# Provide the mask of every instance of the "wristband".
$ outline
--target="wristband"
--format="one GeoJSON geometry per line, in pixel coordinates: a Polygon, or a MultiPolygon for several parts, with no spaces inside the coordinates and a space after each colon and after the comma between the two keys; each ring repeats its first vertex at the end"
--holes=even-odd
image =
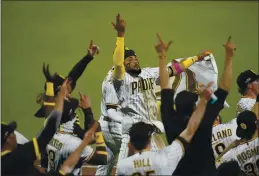
{"type": "Polygon", "coordinates": [[[183,72],[183,70],[181,68],[179,63],[173,63],[172,65],[175,69],[178,74],[183,72]]]}
{"type": "Polygon", "coordinates": [[[54,84],[51,82],[46,82],[46,95],[49,96],[54,96],[54,84]]]}
{"type": "Polygon", "coordinates": [[[99,144],[104,143],[104,140],[102,132],[97,132],[95,133],[96,137],[96,143],[99,144]]]}
{"type": "Polygon", "coordinates": [[[43,105],[48,106],[55,106],[56,103],[52,102],[44,102],[43,105]]]}

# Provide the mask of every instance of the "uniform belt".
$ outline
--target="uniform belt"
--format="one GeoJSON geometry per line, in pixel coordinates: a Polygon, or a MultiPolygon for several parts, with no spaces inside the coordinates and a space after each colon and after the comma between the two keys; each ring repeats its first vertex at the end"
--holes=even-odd
{"type": "Polygon", "coordinates": [[[112,121],[111,118],[107,117],[109,116],[104,116],[103,119],[105,121],[111,122],[112,121]]]}
{"type": "Polygon", "coordinates": [[[120,122],[114,121],[109,117],[107,116],[103,116],[103,120],[109,122],[113,122],[121,124],[120,122]]]}

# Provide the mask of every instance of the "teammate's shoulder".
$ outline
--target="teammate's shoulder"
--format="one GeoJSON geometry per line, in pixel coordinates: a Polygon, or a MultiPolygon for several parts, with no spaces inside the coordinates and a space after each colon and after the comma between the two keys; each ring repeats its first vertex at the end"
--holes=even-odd
{"type": "Polygon", "coordinates": [[[251,102],[256,102],[256,99],[255,99],[248,97],[243,96],[239,99],[238,104],[242,103],[251,102]]]}
{"type": "Polygon", "coordinates": [[[129,157],[125,158],[121,160],[118,162],[118,166],[116,167],[120,168],[118,167],[122,168],[126,168],[129,164],[132,164],[130,163],[132,156],[129,157]]]}

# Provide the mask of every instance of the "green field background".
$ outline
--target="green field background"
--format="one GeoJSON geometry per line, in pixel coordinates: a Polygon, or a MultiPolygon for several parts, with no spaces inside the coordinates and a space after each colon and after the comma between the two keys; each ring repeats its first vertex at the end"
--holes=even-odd
{"type": "Polygon", "coordinates": [[[156,32],[160,32],[163,39],[168,40],[172,39],[174,43],[168,53],[168,62],[174,58],[192,56],[205,49],[209,49],[214,53],[220,74],[223,71],[224,51],[223,45],[230,34],[237,47],[236,55],[233,60],[233,73],[232,90],[227,100],[232,108],[223,110],[222,115],[226,121],[234,117],[235,111],[235,106],[239,98],[235,81],[238,74],[245,69],[252,69],[258,73],[258,2],[214,2],[210,1],[198,2],[179,2],[173,1],[161,2],[157,1],[151,2],[110,1],[103,2],[99,1],[93,2],[82,1],[74,2],[50,2],[14,2],[3,1],[2,6],[2,32],[1,95],[1,117],[3,121],[8,122],[14,120],[18,122],[18,131],[22,132],[26,137],[31,138],[39,132],[43,125],[43,120],[35,118],[34,114],[39,107],[36,103],[36,95],[43,91],[44,79],[41,69],[43,62],[49,63],[51,72],[56,71],[65,76],[70,70],[85,54],[91,38],[101,47],[101,53],[88,66],[79,81],[73,95],[78,98],[78,91],[82,91],[91,97],[95,118],[100,118],[101,83],[112,64],[112,55],[116,39],[116,33],[110,23],[115,20],[116,13],[120,13],[127,23],[127,29],[125,38],[127,46],[135,49],[142,67],[159,65],[153,45],[157,42],[156,32]]]}

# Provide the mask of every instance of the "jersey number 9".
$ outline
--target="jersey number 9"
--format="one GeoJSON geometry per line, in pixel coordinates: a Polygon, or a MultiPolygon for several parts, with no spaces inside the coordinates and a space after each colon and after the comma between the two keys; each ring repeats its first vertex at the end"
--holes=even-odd
{"type": "Polygon", "coordinates": [[[49,165],[51,170],[55,170],[55,152],[51,150],[50,149],[48,153],[48,157],[49,165]]]}

